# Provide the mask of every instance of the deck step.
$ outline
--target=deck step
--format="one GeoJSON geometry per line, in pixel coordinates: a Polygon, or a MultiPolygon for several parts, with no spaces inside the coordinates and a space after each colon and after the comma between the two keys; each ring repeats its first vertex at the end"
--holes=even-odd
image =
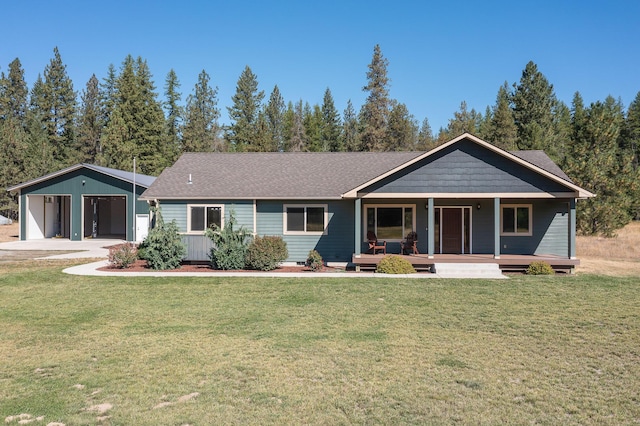
{"type": "Polygon", "coordinates": [[[433,272],[439,276],[445,278],[505,278],[500,269],[498,263],[434,263],[433,272]]]}

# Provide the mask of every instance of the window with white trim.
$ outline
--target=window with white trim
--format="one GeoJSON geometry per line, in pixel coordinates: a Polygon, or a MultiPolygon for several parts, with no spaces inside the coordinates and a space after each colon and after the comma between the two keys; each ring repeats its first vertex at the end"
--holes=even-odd
{"type": "Polygon", "coordinates": [[[506,205],[501,205],[501,235],[508,236],[532,236],[532,205],[522,205],[518,204],[506,205]]]}
{"type": "Polygon", "coordinates": [[[325,235],[328,222],[328,209],[327,205],[283,205],[283,233],[291,235],[299,234],[312,235],[325,235]]]}
{"type": "Polygon", "coordinates": [[[365,237],[369,231],[373,231],[379,240],[393,241],[394,240],[401,241],[410,231],[415,231],[416,221],[415,217],[416,211],[415,205],[365,205],[364,210],[366,225],[365,237]]]}
{"type": "Polygon", "coordinates": [[[192,233],[204,233],[205,229],[212,228],[215,224],[219,227],[223,227],[223,221],[224,213],[222,205],[187,205],[187,232],[192,233]]]}

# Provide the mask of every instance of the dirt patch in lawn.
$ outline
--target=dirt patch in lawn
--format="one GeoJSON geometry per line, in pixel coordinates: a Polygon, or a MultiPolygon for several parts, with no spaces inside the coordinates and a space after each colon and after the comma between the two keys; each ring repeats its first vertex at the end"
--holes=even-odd
{"type": "Polygon", "coordinates": [[[0,225],[0,242],[10,242],[18,240],[19,232],[19,224],[16,222],[8,225],[0,225]]]}

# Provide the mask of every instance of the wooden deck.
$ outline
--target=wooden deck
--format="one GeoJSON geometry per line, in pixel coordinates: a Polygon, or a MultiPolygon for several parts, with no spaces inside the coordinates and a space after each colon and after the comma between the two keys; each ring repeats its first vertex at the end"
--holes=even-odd
{"type": "MultiPolygon", "coordinates": [[[[501,255],[499,259],[495,259],[492,254],[436,254],[433,259],[429,259],[427,254],[407,255],[391,254],[409,260],[417,270],[428,270],[436,263],[497,263],[502,271],[525,271],[532,262],[543,261],[549,264],[557,271],[572,272],[580,263],[579,259],[571,259],[564,257],[548,255],[501,255]]],[[[357,269],[375,269],[376,266],[385,255],[381,254],[362,254],[358,257],[352,255],[352,261],[357,269]]]]}

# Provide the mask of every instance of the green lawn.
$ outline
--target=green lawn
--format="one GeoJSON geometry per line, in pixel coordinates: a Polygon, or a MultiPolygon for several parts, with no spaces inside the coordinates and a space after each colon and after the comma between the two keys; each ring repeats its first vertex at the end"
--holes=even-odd
{"type": "Polygon", "coordinates": [[[17,426],[20,413],[26,420],[45,416],[35,423],[142,425],[267,424],[630,424],[640,422],[640,287],[637,279],[588,276],[531,277],[515,276],[508,280],[287,279],[229,278],[107,278],[66,276],[59,266],[29,267],[0,274],[0,423],[17,426]]]}

